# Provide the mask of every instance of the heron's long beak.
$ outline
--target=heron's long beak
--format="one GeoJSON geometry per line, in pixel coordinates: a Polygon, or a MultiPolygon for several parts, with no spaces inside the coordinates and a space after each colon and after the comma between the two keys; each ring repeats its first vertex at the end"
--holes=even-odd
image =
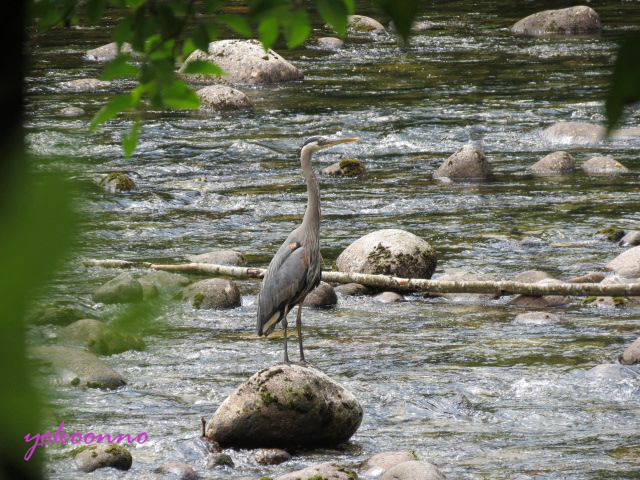
{"type": "Polygon", "coordinates": [[[344,143],[353,142],[359,140],[359,138],[357,137],[346,137],[348,138],[344,138],[333,140],[322,146],[323,149],[344,143]]]}

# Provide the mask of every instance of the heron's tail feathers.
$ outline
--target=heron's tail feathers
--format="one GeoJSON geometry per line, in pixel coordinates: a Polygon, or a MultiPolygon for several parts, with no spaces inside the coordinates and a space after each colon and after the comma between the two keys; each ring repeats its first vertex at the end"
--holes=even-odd
{"type": "Polygon", "coordinates": [[[276,325],[280,321],[282,312],[276,311],[267,321],[262,321],[259,317],[258,320],[257,330],[258,336],[263,336],[261,335],[267,336],[274,330],[276,325]]]}

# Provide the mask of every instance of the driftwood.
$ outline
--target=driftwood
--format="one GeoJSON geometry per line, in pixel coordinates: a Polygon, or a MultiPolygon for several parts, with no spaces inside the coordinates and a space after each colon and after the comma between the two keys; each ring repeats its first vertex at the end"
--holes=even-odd
{"type": "MultiPolygon", "coordinates": [[[[502,295],[521,294],[531,296],[557,295],[570,296],[608,296],[613,297],[640,296],[640,283],[627,284],[571,283],[526,283],[511,281],[449,281],[399,278],[394,276],[322,271],[322,280],[334,283],[357,283],[371,287],[403,291],[418,291],[426,293],[476,293],[502,295]]],[[[141,267],[178,273],[185,273],[226,276],[243,279],[253,278],[260,279],[264,275],[265,269],[201,263],[171,264],[156,264],[145,262],[132,262],[120,260],[88,260],[84,265],[111,268],[137,268],[141,267]]]]}

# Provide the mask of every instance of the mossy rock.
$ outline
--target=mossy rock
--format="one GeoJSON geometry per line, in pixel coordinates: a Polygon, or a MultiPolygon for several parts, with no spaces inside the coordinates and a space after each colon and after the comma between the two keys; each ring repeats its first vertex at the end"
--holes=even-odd
{"type": "Polygon", "coordinates": [[[75,462],[80,470],[87,473],[92,472],[100,468],[110,467],[122,470],[130,470],[132,463],[132,458],[131,454],[127,449],[117,443],[107,444],[101,443],[96,445],[90,445],[85,449],[75,455],[75,462]]]}
{"type": "Polygon", "coordinates": [[[43,325],[47,324],[60,325],[67,325],[82,319],[92,318],[93,310],[71,303],[59,303],[50,303],[39,305],[32,310],[28,316],[28,322],[32,324],[43,325]]]}
{"type": "Polygon", "coordinates": [[[619,242],[625,235],[625,231],[617,226],[607,226],[607,227],[600,229],[596,231],[596,236],[598,236],[612,242],[619,242]]]}
{"type": "Polygon", "coordinates": [[[123,172],[111,172],[105,175],[104,175],[98,179],[98,185],[110,193],[125,192],[133,190],[136,186],[134,180],[127,174],[123,172]]]}
{"type": "Polygon", "coordinates": [[[110,326],[94,319],[82,319],[71,324],[64,328],[58,333],[58,337],[64,341],[79,343],[85,346],[92,352],[103,355],[109,355],[130,350],[135,350],[142,351],[145,347],[145,343],[140,337],[115,330],[110,326]]]}
{"type": "Polygon", "coordinates": [[[366,169],[364,165],[361,161],[354,159],[343,159],[322,170],[322,175],[334,176],[355,177],[363,175],[366,173],[366,169]]]}

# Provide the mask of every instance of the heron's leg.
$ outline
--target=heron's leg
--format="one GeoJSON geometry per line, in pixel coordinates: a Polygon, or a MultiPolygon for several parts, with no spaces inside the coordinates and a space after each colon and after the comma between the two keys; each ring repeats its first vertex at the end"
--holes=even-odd
{"type": "Polygon", "coordinates": [[[282,321],[283,325],[284,333],[284,363],[288,365],[290,362],[288,357],[288,353],[287,346],[288,348],[287,329],[287,322],[286,313],[282,321]]]}
{"type": "Polygon", "coordinates": [[[299,344],[300,358],[300,363],[305,364],[307,363],[304,356],[303,344],[302,331],[302,322],[301,318],[302,306],[304,302],[305,298],[303,297],[300,301],[298,306],[298,310],[296,320],[297,331],[299,344]]]}

